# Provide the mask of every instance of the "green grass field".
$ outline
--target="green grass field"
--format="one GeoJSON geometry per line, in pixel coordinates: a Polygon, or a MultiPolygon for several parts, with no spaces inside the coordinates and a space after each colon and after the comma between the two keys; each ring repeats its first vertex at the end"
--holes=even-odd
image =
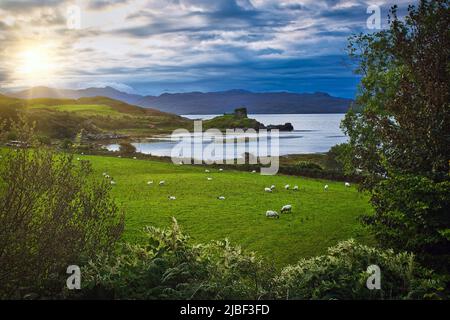
{"type": "Polygon", "coordinates": [[[65,105],[57,105],[53,106],[41,105],[34,105],[27,107],[30,109],[47,109],[65,112],[70,112],[77,113],[83,115],[107,115],[114,116],[112,115],[120,116],[120,113],[109,106],[105,105],[82,105],[69,104],[65,105]]]}
{"type": "Polygon", "coordinates": [[[125,239],[134,242],[144,241],[143,228],[147,225],[166,227],[171,223],[171,217],[176,217],[185,232],[189,234],[194,242],[204,242],[226,238],[246,249],[252,250],[274,262],[278,266],[296,262],[299,258],[312,256],[324,253],[326,249],[341,240],[353,238],[363,243],[371,243],[371,238],[358,221],[359,215],[371,212],[367,196],[357,192],[356,187],[345,188],[342,182],[324,181],[291,176],[263,176],[249,172],[229,171],[220,172],[216,169],[208,168],[212,173],[205,173],[205,168],[185,165],[181,166],[166,162],[97,156],[80,156],[81,159],[91,161],[96,173],[101,178],[103,172],[108,173],[117,183],[113,188],[113,193],[118,203],[126,212],[126,222],[125,239]],[[264,217],[266,210],[279,210],[285,204],[293,205],[293,214],[284,214],[277,220],[264,217]],[[284,184],[299,185],[299,192],[284,189],[284,184]],[[264,192],[264,188],[276,184],[276,190],[271,194],[264,192]],[[166,180],[166,186],[157,186],[160,180],[166,180]],[[178,199],[170,201],[167,197],[174,195],[178,199]],[[219,201],[217,196],[225,196],[227,200],[219,201]],[[146,185],[148,180],[154,180],[153,186],[146,185]],[[329,184],[329,191],[324,191],[324,184],[329,184]],[[207,177],[212,177],[213,181],[207,181],[207,177]]]}

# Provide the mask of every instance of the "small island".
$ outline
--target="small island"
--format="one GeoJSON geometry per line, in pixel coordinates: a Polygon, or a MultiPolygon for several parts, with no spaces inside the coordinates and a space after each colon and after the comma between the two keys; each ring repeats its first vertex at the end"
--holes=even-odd
{"type": "Polygon", "coordinates": [[[277,129],[281,131],[293,131],[294,129],[291,123],[287,123],[278,125],[270,125],[266,126],[254,119],[248,118],[247,110],[245,107],[241,107],[235,109],[233,113],[229,114],[225,114],[203,122],[203,128],[206,130],[212,128],[216,128],[221,130],[232,129],[245,129],[243,130],[252,129],[258,131],[262,129],[272,130],[273,129],[277,129]]]}

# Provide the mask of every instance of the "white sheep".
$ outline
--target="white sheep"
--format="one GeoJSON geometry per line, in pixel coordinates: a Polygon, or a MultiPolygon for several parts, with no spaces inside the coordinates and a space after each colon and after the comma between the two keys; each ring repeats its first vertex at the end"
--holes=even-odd
{"type": "Polygon", "coordinates": [[[345,187],[350,187],[350,183],[346,182],[345,181],[345,185],[344,183],[345,187]]]}
{"type": "Polygon", "coordinates": [[[256,170],[252,170],[251,174],[252,173],[256,173],[256,170]]]}
{"type": "Polygon", "coordinates": [[[299,189],[298,185],[295,185],[293,188],[294,191],[298,191],[299,189]]]}
{"type": "Polygon", "coordinates": [[[269,211],[266,211],[266,217],[276,218],[277,219],[279,218],[279,214],[275,211],[271,210],[267,210],[269,211]]]}
{"type": "Polygon", "coordinates": [[[210,177],[207,177],[208,182],[209,181],[210,181],[214,180],[210,177]]]}
{"type": "Polygon", "coordinates": [[[111,182],[111,185],[116,185],[116,182],[113,180],[111,180],[110,184],[111,182]]]}
{"type": "Polygon", "coordinates": [[[165,185],[166,182],[163,180],[159,182],[160,187],[161,186],[165,185]]]}
{"type": "Polygon", "coordinates": [[[105,176],[108,174],[105,172],[103,172],[102,175],[105,176]]]}
{"type": "Polygon", "coordinates": [[[220,196],[216,199],[221,200],[225,200],[225,197],[224,196],[220,196]]]}
{"type": "Polygon", "coordinates": [[[275,185],[271,185],[270,189],[273,190],[275,189],[275,185]]]}
{"type": "Polygon", "coordinates": [[[133,157],[134,160],[138,159],[136,158],[138,157],[133,157]]]}
{"type": "Polygon", "coordinates": [[[110,179],[110,177],[107,173],[104,177],[107,179],[110,179]]]}
{"type": "Polygon", "coordinates": [[[171,200],[176,200],[176,197],[174,196],[169,196],[168,199],[171,200]]]}
{"type": "Polygon", "coordinates": [[[267,187],[263,190],[266,192],[271,193],[272,191],[272,189],[271,188],[267,188],[267,187]]]}
{"type": "Polygon", "coordinates": [[[287,186],[286,184],[284,188],[287,190],[288,190],[290,189],[290,185],[288,183],[287,186]]]}
{"type": "Polygon", "coordinates": [[[152,185],[153,183],[153,181],[149,181],[148,180],[147,185],[152,185]]]}
{"type": "Polygon", "coordinates": [[[292,209],[292,205],[284,205],[281,209],[281,213],[290,213],[292,209]]]}
{"type": "Polygon", "coordinates": [[[205,173],[209,173],[210,171],[211,170],[205,169],[205,173]]]}
{"type": "Polygon", "coordinates": [[[325,191],[327,191],[329,187],[328,185],[325,185],[324,188],[325,191]]]}
{"type": "Polygon", "coordinates": [[[220,167],[219,172],[222,172],[224,170],[221,168],[220,167]]]}

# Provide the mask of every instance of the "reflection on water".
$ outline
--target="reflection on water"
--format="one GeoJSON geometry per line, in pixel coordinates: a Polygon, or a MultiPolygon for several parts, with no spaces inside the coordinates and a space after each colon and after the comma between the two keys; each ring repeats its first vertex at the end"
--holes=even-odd
{"type": "MultiPolygon", "coordinates": [[[[265,125],[276,124],[292,123],[295,131],[289,132],[280,132],[279,149],[280,155],[293,154],[323,153],[328,151],[333,145],[345,142],[347,139],[341,130],[339,126],[345,114],[277,114],[275,115],[249,115],[249,117],[257,120],[265,125]]],[[[256,137],[254,134],[226,136],[217,136],[205,134],[202,141],[198,141],[204,148],[212,143],[219,144],[224,143],[223,153],[216,156],[224,159],[235,158],[242,155],[240,151],[252,146],[252,143],[256,144],[256,137]]],[[[147,139],[149,141],[133,143],[138,152],[160,156],[170,156],[173,148],[178,142],[172,141],[170,136],[147,139]]],[[[217,115],[188,115],[187,118],[194,119],[211,119],[217,115]]],[[[116,151],[120,148],[117,144],[107,145],[107,149],[111,151],[116,151]]],[[[193,141],[196,136],[194,133],[190,135],[193,141]]],[[[268,152],[270,156],[270,147],[268,152]]]]}

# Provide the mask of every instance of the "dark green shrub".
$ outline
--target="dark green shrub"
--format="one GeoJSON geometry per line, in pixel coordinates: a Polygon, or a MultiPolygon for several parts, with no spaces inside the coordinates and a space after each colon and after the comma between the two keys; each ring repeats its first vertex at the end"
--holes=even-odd
{"type": "Polygon", "coordinates": [[[301,170],[302,169],[312,170],[316,170],[320,171],[324,169],[319,165],[315,163],[304,161],[299,161],[296,166],[301,170]]]}
{"type": "Polygon", "coordinates": [[[127,142],[123,142],[119,144],[119,152],[123,155],[132,155],[136,153],[136,149],[131,143],[127,142]]]}
{"type": "Polygon", "coordinates": [[[450,229],[450,216],[448,211],[450,207],[450,181],[435,182],[428,178],[411,175],[398,175],[382,181],[374,189],[371,201],[375,210],[375,214],[364,218],[364,222],[369,225],[381,245],[399,250],[405,250],[416,253],[420,259],[431,265],[436,269],[444,270],[450,267],[450,239],[447,234],[450,229]]]}

